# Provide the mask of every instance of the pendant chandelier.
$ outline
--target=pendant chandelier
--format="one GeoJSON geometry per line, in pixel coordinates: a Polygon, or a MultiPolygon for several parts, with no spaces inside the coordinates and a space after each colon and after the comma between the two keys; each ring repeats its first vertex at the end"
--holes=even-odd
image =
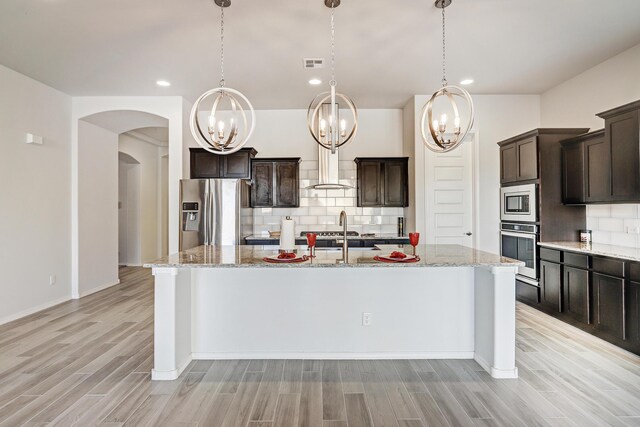
{"type": "Polygon", "coordinates": [[[442,9],[442,88],[435,92],[423,108],[421,118],[421,133],[424,144],[432,151],[441,153],[451,151],[460,145],[473,125],[474,121],[474,107],[472,97],[467,91],[460,87],[448,84],[446,77],[445,10],[453,0],[436,0],[435,7],[442,9]],[[438,114],[433,112],[435,101],[440,98],[444,98],[449,104],[449,112],[453,112],[453,130],[449,126],[449,119],[446,108],[438,114]],[[461,121],[457,100],[462,100],[466,105],[468,117],[464,124],[461,121]]]}
{"type": "Polygon", "coordinates": [[[224,10],[231,5],[231,0],[214,0],[221,10],[220,53],[221,75],[219,87],[210,90],[201,95],[196,102],[191,111],[190,121],[191,133],[201,147],[210,152],[221,155],[227,155],[238,151],[244,146],[251,136],[255,127],[255,112],[252,105],[246,96],[237,90],[226,87],[224,75],[224,10]],[[200,121],[203,116],[207,118],[204,124],[200,121]],[[227,110],[222,110],[226,103],[227,110]]]}
{"type": "Polygon", "coordinates": [[[354,103],[348,96],[337,92],[335,74],[335,26],[334,11],[340,4],[340,0],[324,0],[325,5],[331,9],[331,72],[330,91],[318,94],[312,101],[308,109],[307,120],[309,131],[316,142],[322,147],[329,150],[334,154],[338,148],[351,141],[358,131],[358,116],[357,109],[354,103]],[[351,114],[353,122],[349,127],[346,119],[339,119],[339,105],[338,100],[344,102],[351,114]]]}

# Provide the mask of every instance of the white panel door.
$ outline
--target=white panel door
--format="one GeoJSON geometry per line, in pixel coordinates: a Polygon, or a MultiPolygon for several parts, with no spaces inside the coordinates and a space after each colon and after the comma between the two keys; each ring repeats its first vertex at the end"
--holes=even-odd
{"type": "Polygon", "coordinates": [[[426,237],[425,242],[431,244],[457,244],[469,247],[475,247],[474,219],[474,206],[473,159],[474,155],[473,138],[468,138],[459,148],[447,153],[435,153],[425,150],[427,170],[425,175],[426,207],[426,237]]]}

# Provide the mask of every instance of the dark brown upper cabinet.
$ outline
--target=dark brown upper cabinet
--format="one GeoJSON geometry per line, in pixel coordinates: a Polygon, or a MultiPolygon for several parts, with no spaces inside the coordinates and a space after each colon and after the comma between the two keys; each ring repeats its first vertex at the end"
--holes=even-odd
{"type": "Polygon", "coordinates": [[[263,159],[253,159],[251,163],[252,184],[251,189],[251,206],[255,208],[275,207],[278,208],[290,208],[299,206],[299,168],[300,158],[265,158],[263,159]]]}
{"type": "Polygon", "coordinates": [[[255,157],[257,152],[254,148],[244,148],[234,153],[227,155],[217,155],[209,152],[202,148],[190,148],[190,175],[191,179],[205,179],[222,178],[251,179],[251,159],[255,157]]]}
{"type": "Polygon", "coordinates": [[[500,150],[501,156],[501,183],[507,183],[534,180],[538,178],[538,161],[537,138],[535,135],[518,141],[503,145],[500,150]]]}
{"type": "Polygon", "coordinates": [[[354,160],[357,165],[357,207],[406,207],[409,205],[408,188],[408,158],[405,157],[401,158],[357,158],[354,160]]]}
{"type": "Polygon", "coordinates": [[[640,100],[599,114],[598,117],[605,119],[605,127],[604,134],[605,144],[609,151],[610,171],[610,194],[607,202],[622,203],[640,201],[640,100]]]}
{"type": "Polygon", "coordinates": [[[608,200],[610,192],[610,179],[611,167],[609,159],[609,149],[605,142],[604,129],[582,135],[562,141],[562,171],[563,193],[563,203],[568,205],[577,204],[596,203],[600,201],[608,200]]]}
{"type": "Polygon", "coordinates": [[[520,184],[520,183],[540,181],[545,179],[545,175],[549,176],[560,171],[560,148],[551,146],[561,140],[585,133],[589,130],[582,128],[539,128],[497,143],[500,147],[500,181],[502,185],[520,184]]]}

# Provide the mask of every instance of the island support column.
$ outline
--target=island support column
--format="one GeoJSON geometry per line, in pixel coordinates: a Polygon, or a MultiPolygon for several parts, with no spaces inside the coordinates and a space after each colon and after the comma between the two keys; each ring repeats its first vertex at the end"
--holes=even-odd
{"type": "Polygon", "coordinates": [[[155,277],[154,302],[154,366],[152,373],[152,380],[173,380],[178,378],[181,373],[191,361],[191,273],[190,269],[164,268],[154,268],[152,273],[155,277]]]}
{"type": "Polygon", "coordinates": [[[515,330],[516,326],[515,313],[515,275],[518,268],[512,267],[483,267],[475,269],[475,360],[495,378],[518,378],[518,372],[515,362],[515,330]]]}

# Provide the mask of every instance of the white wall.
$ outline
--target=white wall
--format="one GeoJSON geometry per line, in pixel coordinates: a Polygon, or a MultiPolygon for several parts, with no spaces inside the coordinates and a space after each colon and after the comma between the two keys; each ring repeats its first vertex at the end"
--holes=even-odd
{"type": "Polygon", "coordinates": [[[541,123],[543,127],[589,127],[593,130],[604,128],[604,121],[596,116],[596,114],[640,99],[640,44],[607,60],[600,64],[564,82],[541,95],[541,123]]]}
{"type": "Polygon", "coordinates": [[[127,195],[128,191],[128,181],[129,169],[134,166],[120,158],[118,161],[118,241],[118,259],[119,265],[125,265],[129,264],[128,241],[127,237],[129,233],[128,226],[128,199],[127,195]]]}
{"type": "Polygon", "coordinates": [[[141,164],[137,162],[134,158],[119,151],[118,172],[118,227],[119,231],[118,240],[119,255],[118,253],[119,266],[134,266],[141,265],[141,216],[140,207],[141,197],[140,193],[141,189],[141,164]]]}
{"type": "MultiPolygon", "coordinates": [[[[473,95],[476,112],[476,117],[473,131],[478,134],[479,146],[479,195],[479,219],[480,229],[476,230],[477,236],[477,249],[499,254],[499,191],[500,187],[499,176],[500,166],[497,142],[540,126],[540,98],[535,95],[473,95]]],[[[425,195],[428,190],[424,188],[426,166],[424,162],[425,149],[420,136],[420,115],[423,106],[431,96],[419,95],[409,101],[405,109],[406,114],[413,110],[414,121],[404,119],[406,123],[414,125],[414,134],[405,136],[410,139],[405,148],[405,152],[411,152],[411,139],[413,143],[415,158],[415,173],[414,177],[415,195],[412,202],[416,220],[415,230],[429,233],[426,227],[425,195]]]]}
{"type": "Polygon", "coordinates": [[[118,135],[105,129],[83,121],[79,121],[78,172],[78,202],[81,208],[78,214],[79,259],[78,284],[78,295],[83,296],[112,285],[118,283],[118,218],[117,214],[118,192],[117,184],[118,176],[118,135]]]}
{"type": "Polygon", "coordinates": [[[68,299],[70,295],[70,191],[71,97],[0,65],[0,269],[2,273],[0,284],[0,324],[68,299]],[[45,145],[37,146],[24,144],[27,132],[43,136],[45,145]],[[57,275],[57,284],[49,286],[50,275],[57,275]]]}
{"type": "Polygon", "coordinates": [[[159,179],[162,148],[135,138],[127,134],[120,134],[119,139],[119,151],[129,155],[140,163],[140,215],[142,219],[140,233],[141,244],[140,251],[140,262],[145,263],[160,257],[161,241],[162,237],[159,232],[161,221],[159,203],[161,181],[159,179]]]}
{"type": "MultiPolygon", "coordinates": [[[[604,121],[595,114],[640,99],[640,44],[582,73],[542,94],[541,99],[541,107],[542,127],[589,127],[593,130],[604,128],[604,121]]],[[[612,244],[633,247],[640,247],[640,236],[628,234],[627,229],[631,226],[636,227],[640,218],[640,205],[602,205],[598,206],[587,206],[587,227],[593,230],[593,241],[597,243],[612,244]]]]}

